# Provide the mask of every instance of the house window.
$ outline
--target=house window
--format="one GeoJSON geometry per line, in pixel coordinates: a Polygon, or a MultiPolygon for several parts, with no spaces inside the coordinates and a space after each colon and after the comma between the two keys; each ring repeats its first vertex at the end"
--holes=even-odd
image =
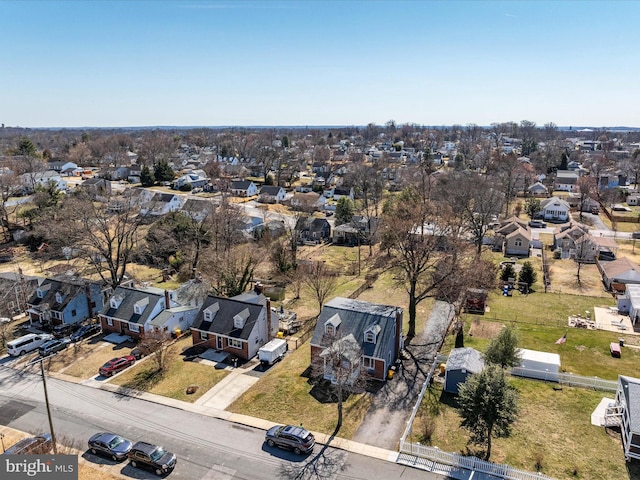
{"type": "Polygon", "coordinates": [[[39,289],[36,292],[38,298],[44,298],[44,294],[45,292],[39,289]]]}
{"type": "Polygon", "coordinates": [[[75,317],[77,314],[77,312],[74,308],[71,312],[72,317],[75,317]]]}
{"type": "Polygon", "coordinates": [[[228,346],[232,348],[238,349],[242,349],[242,342],[236,339],[228,339],[228,346]]]}
{"type": "Polygon", "coordinates": [[[514,246],[517,247],[521,247],[522,245],[522,240],[520,239],[516,239],[514,242],[514,246]]]}
{"type": "Polygon", "coordinates": [[[210,322],[212,320],[212,316],[211,312],[207,310],[207,311],[204,312],[204,315],[205,321],[210,322]]]}
{"type": "Polygon", "coordinates": [[[366,370],[373,371],[375,368],[375,359],[371,357],[362,356],[362,364],[363,368],[368,369],[366,370]]]}
{"type": "Polygon", "coordinates": [[[113,319],[111,318],[106,318],[106,322],[108,326],[113,326],[113,319]]]}
{"type": "Polygon", "coordinates": [[[369,331],[365,333],[365,342],[370,343],[376,343],[376,336],[373,331],[369,331]]]}
{"type": "Polygon", "coordinates": [[[200,334],[200,340],[208,340],[208,333],[204,332],[201,331],[200,334]]]}
{"type": "Polygon", "coordinates": [[[140,327],[138,324],[134,324],[130,323],[128,325],[128,329],[133,332],[138,332],[140,331],[140,327]]]}
{"type": "Polygon", "coordinates": [[[335,328],[333,325],[327,324],[326,327],[326,333],[330,335],[331,335],[335,334],[335,328]]]}

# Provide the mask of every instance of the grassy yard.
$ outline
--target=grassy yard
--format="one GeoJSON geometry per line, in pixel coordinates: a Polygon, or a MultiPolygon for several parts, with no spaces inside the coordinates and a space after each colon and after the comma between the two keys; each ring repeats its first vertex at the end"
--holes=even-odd
{"type": "MultiPolygon", "coordinates": [[[[506,463],[516,468],[536,472],[536,463],[540,464],[542,473],[558,479],[578,478],[585,479],[610,479],[637,478],[628,473],[623,454],[619,434],[590,424],[590,415],[603,397],[612,395],[592,390],[564,387],[560,390],[555,390],[552,384],[529,380],[512,378],[511,382],[519,391],[520,412],[510,438],[494,439],[491,460],[498,463],[506,463]]],[[[469,444],[467,431],[457,427],[461,420],[457,412],[455,396],[442,392],[442,384],[434,383],[426,394],[413,430],[412,440],[436,446],[445,451],[465,454],[482,454],[477,445],[469,444]]]]}
{"type": "Polygon", "coordinates": [[[50,371],[55,371],[79,378],[89,378],[96,375],[99,369],[104,363],[113,358],[129,355],[133,347],[120,345],[113,345],[109,343],[103,342],[96,344],[88,343],[90,344],[80,344],[80,352],[76,357],[75,348],[73,345],[61,354],[53,358],[48,366],[50,371]],[[65,367],[70,364],[68,368],[65,367]]]}
{"type": "MultiPolygon", "coordinates": [[[[329,434],[333,432],[337,419],[337,404],[329,402],[324,403],[313,396],[313,387],[305,375],[310,359],[310,348],[307,342],[302,347],[286,356],[284,360],[276,365],[258,382],[227,408],[231,412],[244,414],[281,423],[298,424],[302,422],[305,428],[329,434]]],[[[345,438],[351,438],[361,422],[371,402],[371,398],[368,394],[350,395],[343,405],[343,424],[338,436],[345,438]]]]}
{"type": "MultiPolygon", "coordinates": [[[[620,334],[613,332],[572,328],[557,328],[540,325],[518,323],[514,325],[518,334],[520,347],[535,350],[540,350],[560,355],[562,369],[569,373],[586,376],[593,376],[616,381],[618,374],[640,377],[640,349],[629,345],[639,346],[640,340],[637,336],[620,334]],[[625,341],[621,359],[610,356],[609,347],[610,342],[616,342],[623,337],[625,341]],[[567,331],[567,343],[556,346],[555,341],[562,336],[567,331]]],[[[497,333],[504,324],[479,317],[467,317],[465,321],[465,330],[464,345],[482,351],[486,349],[491,337],[497,333]]],[[[454,335],[448,335],[441,353],[448,354],[454,346],[455,340],[454,335]]]]}
{"type": "Polygon", "coordinates": [[[211,388],[228,375],[228,371],[216,369],[212,366],[196,362],[185,362],[180,352],[191,345],[191,337],[187,336],[179,340],[171,347],[173,351],[168,360],[166,370],[160,374],[156,370],[156,366],[151,357],[137,364],[109,382],[125,387],[189,402],[194,402],[211,388]],[[190,394],[186,394],[187,386],[198,385],[197,392],[190,394]]]}

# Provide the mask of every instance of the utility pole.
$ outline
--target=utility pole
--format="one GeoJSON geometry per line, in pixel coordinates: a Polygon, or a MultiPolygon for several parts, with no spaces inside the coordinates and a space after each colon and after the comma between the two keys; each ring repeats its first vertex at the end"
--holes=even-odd
{"type": "Polygon", "coordinates": [[[54,454],[57,454],[57,445],[54,430],[50,407],[45,373],[43,363],[48,357],[44,357],[31,362],[26,366],[29,366],[37,362],[41,363],[40,364],[40,369],[43,383],[46,409],[51,436],[54,454]]]}

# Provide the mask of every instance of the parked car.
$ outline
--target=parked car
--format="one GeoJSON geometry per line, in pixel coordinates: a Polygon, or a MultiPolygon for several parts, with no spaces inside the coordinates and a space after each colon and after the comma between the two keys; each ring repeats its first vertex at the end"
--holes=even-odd
{"type": "Polygon", "coordinates": [[[62,323],[64,324],[57,325],[53,328],[52,333],[55,338],[63,338],[68,336],[72,333],[76,331],[81,327],[81,323],[62,323]]]}
{"type": "Polygon", "coordinates": [[[76,331],[71,334],[69,338],[73,342],[77,342],[83,339],[91,336],[101,331],[101,326],[97,323],[93,323],[91,324],[87,324],[82,326],[76,331]]]}
{"type": "Polygon", "coordinates": [[[285,426],[279,425],[273,427],[266,432],[265,440],[270,447],[279,446],[277,447],[293,450],[295,454],[308,453],[312,451],[315,444],[315,438],[311,433],[303,428],[290,425],[285,426]]]}
{"type": "Polygon", "coordinates": [[[151,469],[158,475],[162,475],[169,472],[175,468],[177,461],[176,455],[163,449],[162,447],[145,442],[140,441],[135,443],[128,454],[129,461],[132,467],[139,467],[151,469]]]}
{"type": "Polygon", "coordinates": [[[133,355],[136,360],[140,360],[140,359],[148,354],[148,353],[147,349],[139,346],[135,347],[131,350],[131,355],[133,355]]]}
{"type": "Polygon", "coordinates": [[[42,345],[53,338],[53,336],[48,334],[36,334],[30,333],[11,341],[6,344],[7,354],[14,356],[19,356],[38,349],[42,345]]]}
{"type": "Polygon", "coordinates": [[[93,435],[88,441],[89,448],[92,454],[100,454],[111,458],[115,461],[121,461],[128,457],[128,454],[132,448],[133,444],[130,440],[113,433],[101,432],[93,435]]]}
{"type": "Polygon", "coordinates": [[[135,357],[132,355],[128,355],[126,356],[114,358],[105,363],[102,367],[99,368],[99,374],[103,376],[108,377],[113,375],[127,368],[135,363],[135,357]]]}
{"type": "Polygon", "coordinates": [[[543,221],[539,220],[532,220],[529,222],[529,226],[532,228],[544,228],[548,225],[543,221]]]}
{"type": "Polygon", "coordinates": [[[51,434],[45,433],[43,434],[21,440],[9,448],[4,453],[4,455],[17,454],[46,454],[50,452],[52,447],[52,439],[51,434]]]}
{"type": "Polygon", "coordinates": [[[38,348],[38,352],[41,357],[45,357],[66,349],[69,345],[70,341],[67,337],[62,339],[53,339],[48,341],[43,344],[38,348]]]}

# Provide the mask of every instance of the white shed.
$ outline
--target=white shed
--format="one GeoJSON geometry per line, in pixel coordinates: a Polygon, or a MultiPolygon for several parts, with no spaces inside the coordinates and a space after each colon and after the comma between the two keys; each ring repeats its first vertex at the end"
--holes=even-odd
{"type": "Polygon", "coordinates": [[[512,368],[512,374],[519,376],[538,379],[542,380],[558,382],[558,375],[560,368],[560,357],[558,354],[525,349],[519,349],[519,354],[521,361],[520,366],[512,368]]]}

